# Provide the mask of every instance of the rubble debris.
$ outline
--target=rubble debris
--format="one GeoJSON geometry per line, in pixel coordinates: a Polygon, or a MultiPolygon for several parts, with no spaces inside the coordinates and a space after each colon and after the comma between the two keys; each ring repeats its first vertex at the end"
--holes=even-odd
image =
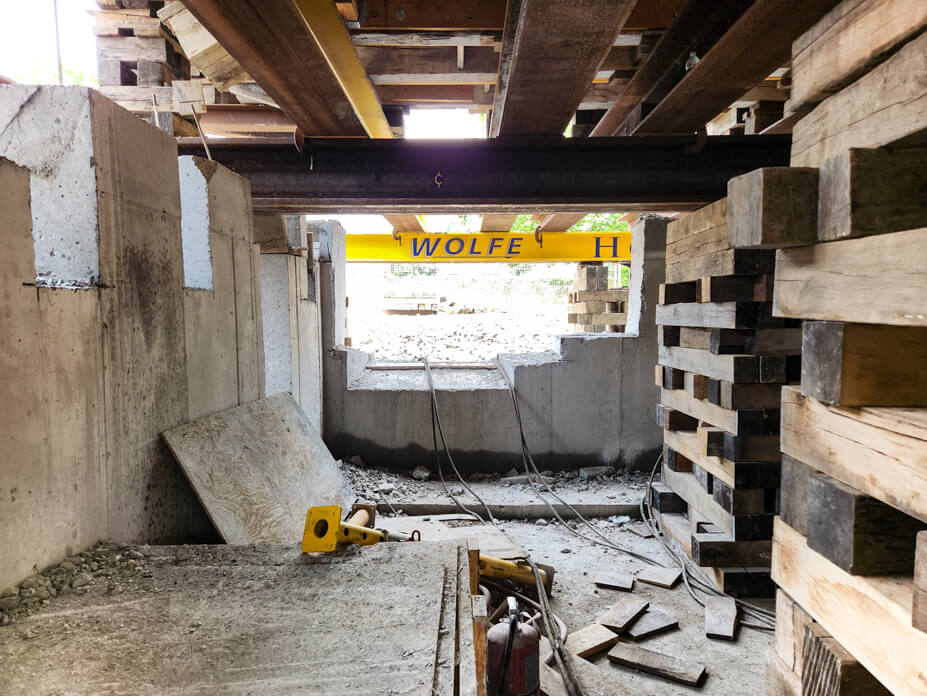
{"type": "Polygon", "coordinates": [[[412,478],[419,481],[428,481],[431,477],[431,471],[423,466],[416,466],[411,473],[412,478]]]}
{"type": "Polygon", "coordinates": [[[582,481],[591,481],[601,476],[602,477],[613,476],[616,472],[615,468],[611,466],[598,466],[594,467],[584,467],[579,470],[579,476],[582,481]]]}

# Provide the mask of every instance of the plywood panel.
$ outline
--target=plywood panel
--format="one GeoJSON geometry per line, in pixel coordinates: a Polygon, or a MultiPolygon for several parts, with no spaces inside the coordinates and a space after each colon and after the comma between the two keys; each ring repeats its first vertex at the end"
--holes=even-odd
{"type": "Polygon", "coordinates": [[[302,539],[307,509],[312,506],[339,504],[346,507],[350,501],[349,489],[335,461],[291,395],[282,393],[188,423],[164,433],[164,438],[196,492],[218,532],[228,544],[241,544],[263,542],[295,542],[302,539]]]}

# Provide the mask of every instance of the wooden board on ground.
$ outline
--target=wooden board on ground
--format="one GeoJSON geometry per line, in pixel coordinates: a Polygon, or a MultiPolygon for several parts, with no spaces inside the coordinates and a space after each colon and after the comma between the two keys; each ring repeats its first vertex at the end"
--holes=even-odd
{"type": "Polygon", "coordinates": [[[597,618],[598,623],[617,633],[621,633],[632,623],[646,611],[649,606],[649,600],[633,597],[627,598],[618,600],[606,613],[597,618]]]}
{"type": "Polygon", "coordinates": [[[899,408],[844,408],[829,406],[801,394],[798,388],[786,387],[782,391],[782,429],[781,440],[783,453],[803,462],[813,462],[815,467],[841,481],[918,519],[927,522],[927,497],[922,494],[927,488],[927,409],[899,408]]]}
{"type": "Polygon", "coordinates": [[[676,617],[656,609],[649,609],[626,630],[627,635],[635,641],[639,641],[668,630],[678,628],[678,621],[676,617]]]}
{"type": "Polygon", "coordinates": [[[634,575],[614,572],[606,572],[595,575],[594,582],[597,586],[612,589],[630,591],[633,589],[634,575]]]}
{"type": "Polygon", "coordinates": [[[778,519],[775,526],[772,572],[774,581],[817,621],[892,693],[919,696],[927,696],[927,634],[911,627],[911,614],[913,582],[911,578],[898,577],[876,578],[850,575],[809,548],[804,538],[778,519]]]}
{"type": "Polygon", "coordinates": [[[608,649],[618,641],[618,634],[598,623],[593,623],[568,635],[565,646],[571,653],[579,657],[590,657],[608,649]]]}
{"type": "Polygon", "coordinates": [[[444,591],[446,574],[457,575],[455,545],[382,544],[348,555],[305,555],[296,543],[285,545],[152,546],[134,549],[147,554],[137,570],[119,569],[108,580],[119,583],[120,592],[109,592],[107,580],[95,579],[84,594],[63,595],[28,618],[29,633],[6,626],[0,632],[0,651],[4,656],[0,679],[0,694],[46,693],[93,694],[111,692],[138,694],[169,693],[312,693],[321,696],[340,696],[351,693],[390,693],[424,696],[455,692],[436,682],[437,642],[442,629],[455,634],[455,614],[444,591]],[[96,659],[85,659],[90,650],[96,659]],[[65,632],[72,640],[60,640],[65,632]]]}
{"type": "Polygon", "coordinates": [[[481,552],[493,557],[510,560],[527,558],[528,554],[524,549],[516,544],[495,526],[482,524],[474,517],[461,514],[398,517],[378,519],[376,526],[411,535],[413,531],[420,530],[422,542],[439,541],[455,541],[459,542],[475,539],[479,542],[479,548],[481,552]]]}
{"type": "Polygon", "coordinates": [[[302,539],[307,511],[312,506],[338,504],[348,508],[352,499],[348,485],[324,443],[290,394],[281,393],[199,419],[162,433],[163,437],[223,540],[228,544],[270,543],[295,543],[302,539]]]}
{"type": "Polygon", "coordinates": [[[736,634],[738,611],[735,600],[730,597],[705,597],[705,632],[707,637],[729,640],[733,640],[736,634]]]}
{"type": "Polygon", "coordinates": [[[703,664],[695,663],[686,663],[674,657],[653,651],[648,650],[632,644],[621,642],[612,647],[607,656],[610,661],[627,667],[659,676],[674,681],[694,686],[698,684],[705,673],[706,669],[703,664]]]}
{"type": "Polygon", "coordinates": [[[927,227],[913,230],[777,251],[773,315],[782,317],[910,326],[927,326],[927,275],[923,271],[923,259],[927,257],[927,227]]]}
{"type": "Polygon", "coordinates": [[[649,584],[666,588],[672,588],[680,580],[682,573],[681,569],[677,568],[666,568],[658,566],[649,566],[638,573],[637,580],[649,584]]]}

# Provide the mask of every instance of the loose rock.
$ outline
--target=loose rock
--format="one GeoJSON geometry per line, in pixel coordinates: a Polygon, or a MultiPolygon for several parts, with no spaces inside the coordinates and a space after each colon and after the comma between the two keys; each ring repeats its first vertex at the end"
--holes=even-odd
{"type": "Polygon", "coordinates": [[[429,480],[431,477],[431,473],[429,469],[423,466],[416,466],[411,473],[412,477],[416,480],[423,481],[429,480]]]}

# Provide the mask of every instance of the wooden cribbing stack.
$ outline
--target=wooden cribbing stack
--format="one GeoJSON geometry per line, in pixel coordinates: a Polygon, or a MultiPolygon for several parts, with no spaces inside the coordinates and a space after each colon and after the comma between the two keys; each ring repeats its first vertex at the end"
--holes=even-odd
{"type": "Polygon", "coordinates": [[[780,468],[778,436],[781,385],[798,379],[800,368],[801,332],[798,322],[772,317],[774,251],[733,249],[728,241],[728,199],[721,200],[670,224],[667,229],[666,282],[661,288],[656,314],[660,335],[659,358],[655,378],[662,395],[657,417],[664,430],[663,484],[653,501],[668,531],[724,592],[739,596],[764,596],[774,592],[768,571],[780,468]]]}
{"type": "Polygon", "coordinates": [[[608,288],[608,267],[600,264],[578,264],[574,279],[573,291],[570,295],[570,312],[568,316],[568,322],[584,332],[623,332],[626,321],[628,294],[628,288],[608,288]]]}

